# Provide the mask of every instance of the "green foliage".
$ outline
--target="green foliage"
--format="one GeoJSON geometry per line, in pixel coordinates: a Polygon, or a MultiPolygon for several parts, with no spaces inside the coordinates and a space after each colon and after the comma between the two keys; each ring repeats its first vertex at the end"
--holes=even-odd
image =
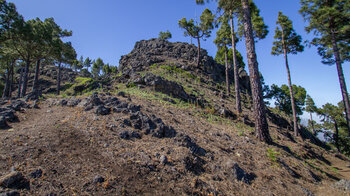
{"type": "MultiPolygon", "coordinates": [[[[158,75],[159,73],[156,72],[156,68],[157,69],[161,68],[159,69],[166,70],[170,75],[174,74],[178,75],[183,78],[186,79],[200,80],[199,79],[199,78],[191,73],[175,66],[167,65],[162,65],[154,64],[150,66],[150,69],[153,70],[153,73],[158,75]]],[[[168,77],[167,79],[169,79],[168,77]]]]}
{"type": "MultiPolygon", "coordinates": [[[[264,22],[263,18],[260,15],[260,11],[257,7],[253,1],[249,1],[249,6],[251,13],[251,19],[253,30],[253,35],[256,40],[264,39],[267,35],[269,31],[268,32],[268,27],[264,22]]],[[[239,23],[238,21],[239,26],[238,27],[238,35],[241,37],[245,36],[244,35],[243,16],[241,11],[238,18],[239,23]]]]}
{"type": "MultiPolygon", "coordinates": [[[[289,88],[287,85],[283,85],[280,87],[274,84],[271,86],[271,90],[269,93],[269,97],[271,97],[275,99],[275,104],[277,108],[289,115],[292,115],[292,109],[289,88]]],[[[296,108],[296,112],[298,115],[302,115],[305,103],[306,95],[306,91],[303,87],[294,85],[293,84],[292,88],[294,95],[295,102],[296,108]]]]}
{"type": "Polygon", "coordinates": [[[301,52],[304,50],[304,46],[301,44],[302,40],[301,36],[296,34],[295,30],[293,28],[292,21],[286,16],[281,13],[283,12],[279,12],[278,19],[276,23],[277,25],[275,32],[275,36],[274,37],[276,41],[273,42],[273,46],[271,54],[273,55],[277,55],[284,54],[284,50],[285,50],[287,54],[296,54],[297,52],[301,52]]]}
{"type": "Polygon", "coordinates": [[[271,167],[277,166],[277,162],[278,162],[280,153],[276,151],[272,148],[267,148],[266,155],[270,160],[273,164],[273,166],[271,167]]]}
{"type": "Polygon", "coordinates": [[[92,61],[89,57],[87,57],[84,62],[83,64],[83,68],[84,67],[87,69],[91,67],[92,61]]]}
{"type": "Polygon", "coordinates": [[[104,63],[102,59],[100,58],[98,58],[93,64],[92,69],[91,71],[94,77],[98,77],[99,76],[102,69],[103,69],[104,63]]]}
{"type": "Polygon", "coordinates": [[[200,23],[196,25],[193,19],[190,19],[188,22],[186,18],[182,18],[178,23],[180,28],[184,29],[185,30],[184,35],[186,36],[190,36],[196,39],[204,39],[210,37],[211,31],[214,27],[213,24],[214,20],[214,16],[210,10],[209,9],[205,9],[200,17],[200,23]]]}
{"type": "Polygon", "coordinates": [[[128,88],[132,88],[136,87],[135,83],[131,82],[127,84],[126,87],[128,88]]]}
{"type": "MultiPolygon", "coordinates": [[[[268,32],[268,27],[264,22],[263,18],[260,15],[260,10],[259,10],[254,2],[250,0],[249,2],[249,6],[251,13],[251,19],[253,30],[253,35],[255,39],[264,39],[267,35],[269,31],[268,32]]],[[[226,13],[231,13],[235,15],[238,15],[238,34],[241,39],[244,35],[243,17],[241,1],[223,0],[219,0],[218,3],[218,7],[219,9],[223,9],[226,13]]],[[[198,4],[204,4],[206,0],[196,0],[197,5],[198,4]]],[[[209,0],[206,1],[209,2],[209,0]]]]}
{"type": "MultiPolygon", "coordinates": [[[[215,57],[215,61],[217,61],[219,63],[224,65],[225,63],[225,61],[224,48],[219,48],[221,49],[218,49],[215,57]]],[[[245,64],[243,60],[243,56],[241,54],[237,49],[236,51],[236,55],[238,64],[238,68],[245,68],[245,64]]],[[[233,56],[232,51],[233,51],[232,48],[230,48],[227,54],[229,58],[228,59],[228,63],[232,65],[233,63],[233,59],[229,57],[231,57],[233,56]]]]}
{"type": "Polygon", "coordinates": [[[350,61],[350,21],[350,15],[349,13],[350,1],[346,0],[332,0],[328,1],[314,0],[301,0],[301,7],[300,12],[304,18],[309,24],[305,29],[308,33],[312,33],[315,37],[311,40],[310,44],[316,46],[319,54],[323,58],[322,63],[327,64],[334,64],[335,60],[333,48],[332,41],[336,42],[339,49],[340,61],[350,61]]]}
{"type": "Polygon", "coordinates": [[[98,86],[97,82],[94,79],[86,77],[77,77],[74,82],[74,84],[66,84],[70,86],[65,92],[65,95],[71,96],[74,95],[80,95],[86,93],[91,92],[97,88],[98,86]]]}
{"type": "Polygon", "coordinates": [[[311,113],[318,111],[317,110],[317,108],[314,101],[311,97],[312,96],[307,95],[306,97],[305,106],[306,104],[305,111],[311,113]]]}
{"type": "Polygon", "coordinates": [[[159,39],[167,40],[172,38],[172,35],[170,31],[168,29],[166,32],[162,32],[162,30],[159,34],[159,38],[158,36],[159,39]]]}
{"type": "Polygon", "coordinates": [[[117,68],[116,66],[112,66],[107,63],[108,64],[103,65],[102,71],[104,75],[110,74],[117,73],[117,68]]]}
{"type": "Polygon", "coordinates": [[[331,144],[336,146],[340,151],[348,156],[350,156],[350,141],[348,136],[346,120],[345,119],[343,102],[338,102],[338,106],[328,103],[322,106],[322,108],[318,108],[317,112],[320,117],[322,124],[322,128],[326,139],[331,142],[331,144]]]}
{"type": "Polygon", "coordinates": [[[220,28],[216,33],[216,38],[214,41],[214,42],[219,49],[222,48],[226,49],[227,51],[227,46],[231,46],[232,45],[231,28],[229,24],[228,23],[228,17],[222,17],[220,28]]]}

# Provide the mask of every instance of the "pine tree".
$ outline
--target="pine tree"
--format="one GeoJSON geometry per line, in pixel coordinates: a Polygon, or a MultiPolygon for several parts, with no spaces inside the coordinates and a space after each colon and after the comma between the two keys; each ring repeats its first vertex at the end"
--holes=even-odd
{"type": "Polygon", "coordinates": [[[239,1],[225,0],[220,0],[218,4],[219,9],[223,9],[227,16],[229,13],[229,17],[231,25],[231,41],[232,51],[235,51],[232,54],[233,65],[235,85],[235,93],[236,109],[238,113],[242,112],[241,106],[240,89],[239,81],[238,64],[238,59],[236,51],[236,43],[238,42],[238,39],[236,39],[236,35],[234,27],[234,23],[233,18],[238,15],[239,11],[241,5],[239,1]]]}
{"type": "Polygon", "coordinates": [[[293,28],[292,21],[286,16],[279,12],[278,17],[276,24],[278,25],[276,28],[274,37],[276,41],[273,42],[272,55],[277,55],[284,54],[285,61],[285,65],[287,70],[288,81],[291,100],[291,106],[292,104],[294,131],[296,137],[299,132],[297,123],[296,110],[292,85],[291,75],[288,62],[288,54],[296,54],[303,51],[305,47],[301,43],[302,41],[301,36],[296,34],[295,30],[293,28]]]}
{"type": "Polygon", "coordinates": [[[311,97],[312,96],[307,95],[306,98],[305,105],[306,103],[305,111],[309,113],[310,115],[310,122],[312,130],[314,135],[316,135],[316,131],[314,125],[313,116],[312,118],[312,113],[317,112],[317,108],[314,101],[311,97]]]}
{"type": "Polygon", "coordinates": [[[102,59],[100,58],[99,58],[93,63],[92,70],[92,75],[93,73],[94,77],[98,77],[99,76],[102,69],[104,65],[104,63],[102,59]]]}
{"type": "Polygon", "coordinates": [[[334,132],[335,132],[333,137],[334,143],[338,151],[339,152],[340,152],[339,135],[339,126],[341,122],[343,114],[341,108],[336,106],[329,103],[328,103],[324,105],[318,111],[318,113],[320,116],[323,123],[323,127],[326,129],[334,130],[334,132]]]}
{"type": "Polygon", "coordinates": [[[349,13],[350,1],[346,0],[301,0],[301,7],[300,12],[309,24],[306,28],[307,33],[312,33],[316,36],[310,43],[317,47],[319,55],[322,57],[324,64],[336,64],[341,91],[345,108],[344,106],[349,136],[350,134],[350,106],[348,93],[344,76],[342,65],[343,62],[350,61],[350,17],[349,13]]]}
{"type": "MultiPolygon", "coordinates": [[[[249,5],[251,16],[251,20],[253,32],[253,36],[256,41],[259,40],[266,38],[269,32],[268,30],[268,26],[265,24],[263,19],[260,15],[260,11],[252,0],[250,0],[246,3],[249,5]]],[[[243,37],[245,35],[244,28],[244,21],[243,23],[244,17],[243,12],[239,12],[241,13],[238,16],[238,33],[239,37],[243,37]]]]}
{"type": "Polygon", "coordinates": [[[53,45],[54,49],[52,54],[54,58],[58,65],[57,80],[57,95],[61,94],[60,93],[61,77],[61,71],[62,63],[69,64],[71,65],[76,60],[76,56],[77,56],[76,52],[72,46],[73,45],[69,42],[64,43],[61,39],[56,39],[54,43],[53,41],[53,45]]]}
{"type": "Polygon", "coordinates": [[[232,44],[231,35],[231,29],[229,24],[228,23],[228,17],[223,17],[222,16],[221,21],[222,19],[220,29],[216,32],[217,36],[214,42],[217,46],[219,51],[222,47],[224,51],[225,62],[225,66],[226,84],[226,93],[228,97],[230,93],[230,86],[229,73],[228,54],[228,50],[227,46],[229,46],[232,44]]]}
{"type": "Polygon", "coordinates": [[[172,35],[170,31],[168,29],[166,32],[162,32],[162,30],[159,34],[159,39],[167,40],[172,38],[172,35]]]}
{"type": "MultiPolygon", "coordinates": [[[[224,48],[221,48],[217,50],[215,57],[215,61],[223,65],[225,64],[225,59],[224,48]]],[[[244,63],[242,54],[237,50],[236,51],[237,61],[238,69],[244,69],[245,67],[245,63],[244,63]]],[[[233,55],[232,48],[229,48],[227,53],[228,57],[234,56],[233,55]]],[[[228,63],[231,65],[233,65],[233,60],[232,58],[228,58],[228,63]]]]}
{"type": "Polygon", "coordinates": [[[32,24],[32,29],[35,33],[35,42],[37,46],[34,51],[33,60],[36,61],[35,71],[35,75],[33,83],[33,87],[32,91],[37,97],[39,88],[39,84],[40,66],[42,61],[46,59],[52,58],[54,49],[55,51],[54,44],[55,40],[70,36],[72,35],[72,31],[62,30],[60,26],[56,24],[53,18],[48,18],[43,21],[37,18],[38,19],[27,21],[32,24]]]}
{"type": "Polygon", "coordinates": [[[250,81],[252,92],[252,96],[254,109],[255,125],[256,134],[259,139],[267,143],[272,143],[272,139],[271,139],[267,122],[266,115],[265,107],[263,99],[263,92],[259,74],[259,70],[258,66],[257,57],[255,49],[255,43],[253,31],[253,26],[251,20],[252,20],[249,7],[248,0],[242,0],[242,9],[243,21],[245,36],[245,40],[247,53],[247,57],[249,69],[250,77],[250,81]]]}
{"type": "Polygon", "coordinates": [[[200,50],[201,52],[200,43],[200,39],[204,39],[210,37],[211,31],[214,27],[213,23],[214,21],[214,16],[210,10],[209,9],[205,9],[200,17],[200,23],[196,25],[193,19],[190,19],[188,22],[186,18],[182,18],[178,23],[180,28],[187,30],[184,33],[185,36],[189,36],[195,39],[197,39],[198,45],[197,62],[197,66],[199,66],[200,62],[200,50]]]}
{"type": "Polygon", "coordinates": [[[90,68],[92,63],[92,60],[88,57],[87,57],[84,62],[84,64],[83,64],[86,69],[90,68]]]}
{"type": "MultiPolygon", "coordinates": [[[[270,136],[266,116],[265,107],[263,99],[263,92],[260,77],[256,53],[255,50],[255,38],[261,39],[265,38],[268,32],[267,27],[263,22],[262,17],[259,16],[259,12],[260,12],[252,1],[245,0],[241,0],[241,3],[238,9],[240,14],[238,19],[240,20],[239,24],[242,24],[241,29],[242,34],[244,34],[246,46],[248,63],[249,70],[250,76],[250,81],[252,92],[255,120],[255,128],[257,137],[262,141],[268,143],[272,143],[272,140],[270,136]]],[[[196,0],[196,3],[203,4],[205,0],[196,0]]],[[[234,2],[234,0],[231,1],[234,2]]]]}

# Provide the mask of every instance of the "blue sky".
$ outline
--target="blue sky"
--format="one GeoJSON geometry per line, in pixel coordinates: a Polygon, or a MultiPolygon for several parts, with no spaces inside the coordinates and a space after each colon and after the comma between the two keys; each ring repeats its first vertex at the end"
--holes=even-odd
{"type": "MultiPolygon", "coordinates": [[[[178,26],[178,20],[183,17],[190,18],[199,17],[202,11],[208,6],[212,11],[216,9],[215,3],[199,6],[195,4],[195,0],[130,0],[126,1],[116,0],[105,0],[101,1],[91,0],[10,0],[16,4],[19,12],[28,20],[38,17],[42,19],[53,17],[60,26],[73,31],[73,36],[67,40],[72,42],[79,56],[89,57],[95,59],[100,57],[107,63],[118,65],[121,56],[130,53],[136,41],[157,37],[159,32],[168,30],[172,33],[173,37],[170,41],[190,42],[190,38],[183,36],[183,32],[178,26]]],[[[270,32],[267,38],[258,42],[256,46],[260,69],[267,84],[287,84],[286,71],[283,56],[274,56],[270,55],[273,39],[276,19],[279,11],[290,17],[296,31],[305,39],[311,39],[313,35],[307,35],[304,30],[305,23],[298,11],[300,6],[298,0],[254,0],[260,9],[266,23],[269,27],[270,32]]],[[[335,104],[341,100],[341,96],[336,67],[322,64],[315,48],[306,48],[303,53],[289,57],[292,79],[294,84],[303,86],[314,99],[317,105],[320,106],[328,102],[335,104]]],[[[202,48],[207,49],[210,55],[215,56],[216,46],[212,43],[216,33],[213,32],[212,37],[202,43],[202,48]]],[[[343,66],[347,84],[350,85],[350,64],[346,62],[343,66]]],[[[238,43],[238,50],[245,56],[244,40],[238,43]]]]}

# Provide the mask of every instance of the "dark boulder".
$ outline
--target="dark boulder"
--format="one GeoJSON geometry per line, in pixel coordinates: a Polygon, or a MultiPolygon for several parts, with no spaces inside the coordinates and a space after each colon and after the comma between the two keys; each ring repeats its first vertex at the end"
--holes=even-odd
{"type": "Polygon", "coordinates": [[[250,173],[248,173],[241,168],[237,163],[231,160],[227,162],[226,165],[227,170],[226,170],[229,176],[231,176],[235,179],[239,181],[241,181],[247,184],[251,184],[251,180],[252,181],[257,177],[254,174],[250,173]]]}
{"type": "Polygon", "coordinates": [[[110,108],[106,108],[104,105],[100,105],[96,107],[95,110],[95,114],[100,115],[106,115],[110,114],[111,109],[110,108]]]}

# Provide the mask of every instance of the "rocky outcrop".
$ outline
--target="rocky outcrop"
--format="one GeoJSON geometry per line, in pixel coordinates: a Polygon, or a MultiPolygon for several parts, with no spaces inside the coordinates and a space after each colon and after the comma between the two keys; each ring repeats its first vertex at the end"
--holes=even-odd
{"type": "MultiPolygon", "coordinates": [[[[153,64],[165,64],[175,66],[179,68],[201,74],[210,78],[215,81],[221,82],[225,81],[225,67],[217,62],[210,56],[208,55],[207,50],[201,49],[201,60],[199,68],[196,66],[197,56],[197,48],[195,45],[181,42],[171,42],[159,39],[152,39],[148,40],[143,40],[136,43],[134,48],[128,55],[122,56],[119,65],[119,69],[122,73],[122,77],[126,79],[133,75],[133,73],[146,70],[153,64]]],[[[247,89],[249,85],[249,78],[246,72],[242,69],[240,72],[242,83],[242,87],[247,89]]],[[[233,71],[230,71],[230,76],[233,80],[233,71]]]]}
{"type": "Polygon", "coordinates": [[[165,79],[159,76],[154,75],[148,72],[145,76],[132,78],[129,80],[129,84],[140,85],[145,85],[150,87],[154,90],[158,92],[161,92],[168,95],[187,101],[192,99],[185,91],[183,87],[177,83],[172,81],[165,80],[165,79]]]}
{"type": "MultiPolygon", "coordinates": [[[[42,76],[46,76],[52,78],[53,80],[57,80],[58,71],[58,67],[54,65],[44,65],[40,72],[41,77],[42,76]]],[[[79,75],[78,72],[73,71],[72,69],[66,68],[61,68],[61,81],[64,82],[73,82],[75,78],[79,75]]]]}

